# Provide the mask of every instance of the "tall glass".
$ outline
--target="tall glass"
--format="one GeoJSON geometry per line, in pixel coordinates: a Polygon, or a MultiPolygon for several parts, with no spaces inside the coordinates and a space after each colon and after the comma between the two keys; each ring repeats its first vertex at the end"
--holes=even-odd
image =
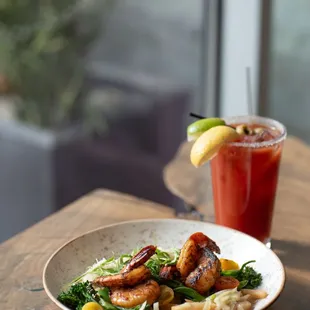
{"type": "Polygon", "coordinates": [[[280,122],[267,118],[256,116],[240,116],[224,119],[228,124],[233,125],[243,124],[256,127],[262,127],[275,133],[274,137],[270,140],[265,140],[261,139],[255,142],[243,141],[229,143],[220,149],[219,153],[211,160],[211,167],[213,194],[215,213],[215,219],[216,223],[222,225],[241,231],[250,235],[270,246],[270,238],[272,222],[278,179],[278,175],[283,145],[286,135],[286,128],[280,122]]]}

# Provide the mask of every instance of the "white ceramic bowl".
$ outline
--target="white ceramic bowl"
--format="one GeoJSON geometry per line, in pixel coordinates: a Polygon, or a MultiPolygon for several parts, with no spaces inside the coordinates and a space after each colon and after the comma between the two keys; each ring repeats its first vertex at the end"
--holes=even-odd
{"type": "Polygon", "coordinates": [[[58,305],[61,309],[68,309],[60,303],[56,299],[63,286],[71,281],[77,276],[81,274],[98,259],[111,257],[113,251],[116,255],[130,252],[135,248],[153,244],[163,248],[180,247],[192,233],[200,231],[207,235],[217,243],[223,253],[219,256],[227,258],[237,261],[240,265],[249,260],[257,260],[254,267],[262,274],[263,280],[261,287],[269,293],[268,297],[259,301],[255,307],[255,310],[264,309],[272,304],[280,294],[284,287],[285,279],[285,272],[282,263],[276,255],[262,243],[247,235],[231,229],[209,223],[194,221],[167,219],[155,219],[153,220],[144,220],[125,222],[103,227],[87,233],[65,244],[52,255],[46,264],[43,274],[43,283],[46,292],[53,302],[58,305]]]}

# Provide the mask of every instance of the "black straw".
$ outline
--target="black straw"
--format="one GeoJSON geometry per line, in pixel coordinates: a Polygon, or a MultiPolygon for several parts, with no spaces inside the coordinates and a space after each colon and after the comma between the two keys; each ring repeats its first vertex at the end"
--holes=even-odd
{"type": "Polygon", "coordinates": [[[200,119],[202,119],[207,118],[202,116],[191,112],[190,115],[190,116],[200,119]]]}

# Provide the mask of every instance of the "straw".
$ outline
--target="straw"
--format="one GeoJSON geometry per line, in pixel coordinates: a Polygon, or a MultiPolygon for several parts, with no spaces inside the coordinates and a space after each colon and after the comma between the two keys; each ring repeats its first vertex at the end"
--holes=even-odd
{"type": "Polygon", "coordinates": [[[189,115],[195,118],[202,119],[206,118],[206,117],[199,115],[195,113],[192,113],[192,111],[189,115]]]}
{"type": "Polygon", "coordinates": [[[251,115],[253,115],[253,94],[252,90],[250,68],[248,67],[246,67],[246,80],[247,92],[246,90],[247,100],[248,114],[251,115]]]}

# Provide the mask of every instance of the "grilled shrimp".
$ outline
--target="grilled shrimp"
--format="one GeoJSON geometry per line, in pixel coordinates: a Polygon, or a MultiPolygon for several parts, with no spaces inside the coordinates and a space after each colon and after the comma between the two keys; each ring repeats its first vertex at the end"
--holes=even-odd
{"type": "Polygon", "coordinates": [[[217,257],[213,252],[220,253],[220,249],[213,240],[201,233],[200,231],[191,235],[189,239],[185,243],[181,250],[180,256],[176,266],[181,275],[182,280],[184,281],[186,286],[193,288],[202,294],[206,293],[214,284],[216,280],[220,275],[221,267],[220,262],[217,257]]]}
{"type": "Polygon", "coordinates": [[[115,287],[134,286],[150,278],[151,274],[150,270],[143,265],[150,257],[154,255],[156,247],[151,245],[143,248],[131,259],[127,265],[123,267],[119,274],[106,276],[101,276],[96,278],[92,283],[97,286],[110,287],[115,287]]]}
{"type": "Polygon", "coordinates": [[[121,271],[122,272],[129,271],[134,269],[148,261],[148,259],[154,255],[156,251],[157,247],[152,245],[150,245],[141,249],[129,262],[121,271]]]}
{"type": "Polygon", "coordinates": [[[151,274],[150,270],[146,267],[143,265],[139,267],[130,271],[124,272],[119,274],[107,276],[101,276],[96,278],[92,283],[97,286],[108,287],[115,287],[134,286],[139,283],[140,283],[150,278],[151,274]]]}
{"type": "Polygon", "coordinates": [[[177,268],[180,273],[182,278],[185,279],[197,266],[197,262],[200,256],[202,248],[208,248],[213,251],[220,254],[220,250],[214,241],[200,232],[192,234],[182,247],[178,261],[176,265],[177,268]]]}
{"type": "Polygon", "coordinates": [[[179,278],[180,275],[178,270],[177,269],[176,265],[172,265],[170,266],[165,266],[161,267],[159,274],[160,278],[167,280],[172,280],[178,278],[179,278]]]}
{"type": "Polygon", "coordinates": [[[194,289],[201,294],[205,294],[211,287],[213,287],[216,281],[220,276],[221,269],[221,265],[219,260],[215,254],[211,250],[207,248],[203,248],[201,251],[201,255],[199,259],[197,268],[188,275],[185,281],[185,285],[194,289]]]}
{"type": "Polygon", "coordinates": [[[126,308],[131,308],[141,304],[146,301],[150,305],[154,303],[158,299],[160,295],[160,289],[159,284],[153,280],[149,280],[136,286],[131,288],[111,288],[110,298],[113,305],[114,305],[126,308]]]}

